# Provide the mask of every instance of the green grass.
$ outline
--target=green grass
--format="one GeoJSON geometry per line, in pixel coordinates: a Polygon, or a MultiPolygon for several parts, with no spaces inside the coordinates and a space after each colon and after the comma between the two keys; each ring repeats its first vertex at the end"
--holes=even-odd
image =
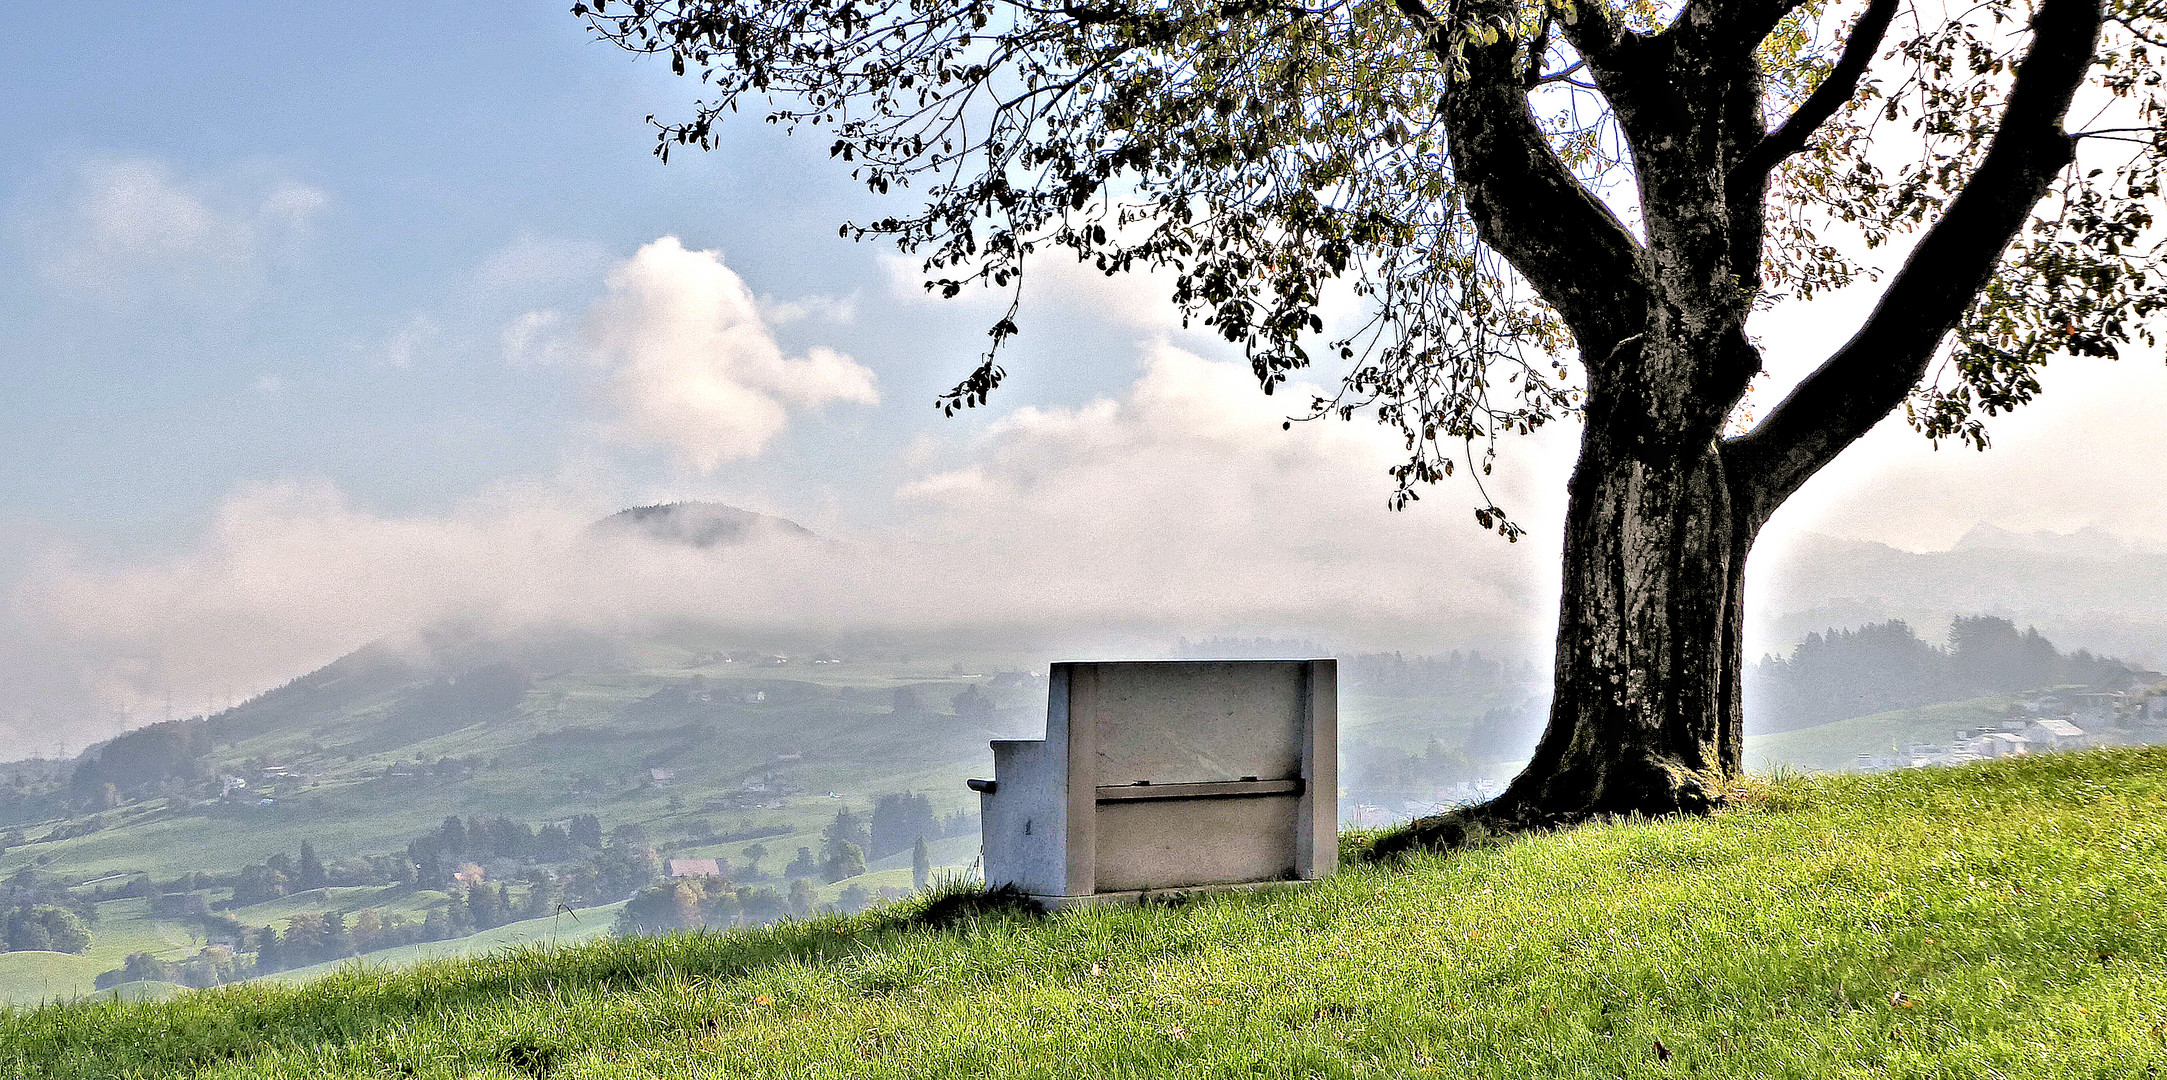
{"type": "Polygon", "coordinates": [[[334,887],[308,890],[258,904],[234,908],[224,913],[249,926],[274,925],[282,928],[289,917],[300,912],[335,911],[353,912],[372,908],[387,914],[397,914],[412,920],[424,917],[430,908],[441,906],[449,899],[446,893],[434,890],[420,890],[395,885],[391,886],[334,887]]]}
{"type": "Polygon", "coordinates": [[[96,993],[91,997],[106,997],[129,1001],[146,1000],[161,1000],[187,993],[192,989],[183,984],[151,980],[137,980],[118,984],[96,993]]]}
{"type": "Polygon", "coordinates": [[[179,959],[191,952],[193,944],[200,944],[201,926],[189,920],[159,920],[149,914],[149,900],[142,898],[103,901],[97,905],[98,919],[92,930],[91,948],[85,955],[100,962],[103,970],[120,967],[128,953],[147,952],[165,959],[179,959]],[[197,935],[192,944],[191,930],[197,935]]]}
{"type": "Polygon", "coordinates": [[[480,1077],[1359,1077],[2125,1077],[2155,1075],[2167,1056],[2167,749],[2027,757],[1975,767],[1770,782],[1743,805],[1708,819],[1616,822],[1392,866],[1353,868],[1313,887],[1166,906],[968,920],[947,929],[916,928],[892,911],[742,933],[607,942],[393,970],[353,969],[295,987],[251,984],[156,1002],[87,1002],[0,1014],[0,1075],[59,1077],[475,1076],[480,1077]]]}
{"type": "Polygon", "coordinates": [[[98,974],[117,965],[92,957],[45,951],[0,952],[0,1001],[10,1005],[35,1005],[46,1002],[67,1000],[91,993],[95,990],[94,980],[98,974]]]}

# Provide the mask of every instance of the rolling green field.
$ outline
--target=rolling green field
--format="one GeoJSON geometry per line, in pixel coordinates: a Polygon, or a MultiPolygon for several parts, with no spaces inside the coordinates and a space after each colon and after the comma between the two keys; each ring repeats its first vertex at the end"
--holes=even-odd
{"type": "Polygon", "coordinates": [[[2131,1078],[2167,1066],[2167,749],[2041,755],[1969,767],[1759,782],[1713,818],[1618,821],[1389,866],[1356,867],[1309,888],[1036,918],[992,914],[929,927],[904,907],[755,931],[533,949],[399,970],[351,969],[294,987],[249,984],[158,1001],[77,1003],[0,1014],[0,1074],[45,1077],[958,1077],[1766,1077],[2131,1078]]]}
{"type": "Polygon", "coordinates": [[[607,937],[617,912],[623,906],[622,902],[561,913],[551,917],[518,921],[459,938],[380,950],[353,958],[260,976],[258,981],[298,983],[346,970],[370,967],[399,967],[448,958],[479,956],[531,946],[570,946],[607,937]]]}
{"type": "Polygon", "coordinates": [[[2014,695],[1997,695],[1875,714],[1787,732],[1749,737],[1745,749],[1750,768],[1786,766],[1826,771],[1851,769],[1860,755],[1886,754],[1899,745],[1914,743],[1947,743],[1953,731],[1963,728],[2005,728],[2013,722],[2022,723],[2014,695]]]}
{"type": "Polygon", "coordinates": [[[10,1005],[29,1005],[73,999],[93,992],[95,975],[116,965],[95,956],[82,956],[46,951],[15,951],[0,953],[0,1001],[10,1005]]]}

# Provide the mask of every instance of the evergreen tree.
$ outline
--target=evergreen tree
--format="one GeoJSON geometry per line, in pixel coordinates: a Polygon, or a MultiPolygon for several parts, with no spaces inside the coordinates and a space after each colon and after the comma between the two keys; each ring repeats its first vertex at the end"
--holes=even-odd
{"type": "Polygon", "coordinates": [[[908,849],[915,837],[939,834],[939,826],[928,798],[922,794],[897,793],[882,796],[876,801],[870,824],[870,843],[865,847],[869,858],[878,859],[908,849]]]}
{"type": "Polygon", "coordinates": [[[824,861],[822,868],[825,879],[830,883],[861,875],[867,872],[867,863],[864,852],[858,845],[846,841],[824,861]]]}
{"type": "Polygon", "coordinates": [[[921,891],[927,888],[930,880],[931,862],[928,847],[923,836],[919,836],[914,843],[912,865],[914,888],[921,891]]]}
{"type": "Polygon", "coordinates": [[[324,887],[328,882],[327,871],[309,842],[303,840],[294,864],[295,887],[301,890],[308,890],[324,887]]]}
{"type": "Polygon", "coordinates": [[[839,855],[845,845],[852,845],[858,848],[861,856],[872,844],[869,823],[846,806],[839,810],[835,818],[823,832],[822,862],[832,861],[839,855]]]}
{"type": "Polygon", "coordinates": [[[444,854],[457,856],[466,853],[468,843],[467,830],[461,819],[454,815],[446,818],[441,824],[438,831],[444,854]]]}

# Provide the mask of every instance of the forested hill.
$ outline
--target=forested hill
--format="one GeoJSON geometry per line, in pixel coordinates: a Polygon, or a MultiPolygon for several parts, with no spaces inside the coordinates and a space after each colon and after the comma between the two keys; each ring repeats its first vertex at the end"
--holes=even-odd
{"type": "Polygon", "coordinates": [[[2032,627],[2019,631],[2011,620],[1989,616],[1961,616],[1953,619],[1946,646],[1930,644],[1902,619],[1809,635],[1786,657],[1767,655],[1749,669],[1745,690],[1749,734],[1772,734],[1919,705],[2056,686],[2084,686],[2111,691],[2125,689],[2142,680],[2131,665],[2081,649],[2064,654],[2032,627]]]}

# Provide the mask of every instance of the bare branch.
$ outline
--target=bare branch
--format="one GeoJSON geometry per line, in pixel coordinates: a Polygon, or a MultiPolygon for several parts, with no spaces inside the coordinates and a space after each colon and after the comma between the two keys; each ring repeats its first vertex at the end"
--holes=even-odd
{"type": "MultiPolygon", "coordinates": [[[[1568,322],[1584,358],[1608,357],[1615,342],[1638,329],[1648,304],[1637,242],[1612,212],[1572,175],[1546,137],[1530,107],[1524,82],[1513,74],[1514,41],[1502,39],[1493,44],[1466,47],[1466,77],[1447,93],[1442,107],[1456,176],[1482,241],[1505,257],[1568,322]]],[[[1397,7],[1420,29],[1429,48],[1450,64],[1452,25],[1434,15],[1421,0],[1396,0],[1397,7]]],[[[1455,23],[1466,22],[1503,10],[1480,2],[1455,11],[1455,23]]]]}
{"type": "Polygon", "coordinates": [[[2058,174],[2074,159],[2075,140],[2061,128],[2071,101],[2088,70],[2103,19],[2103,0],[2044,0],[2032,22],[2033,39],[2015,77],[2001,123],[1977,169],[1906,262],[1861,330],[1770,413],[1763,425],[1733,443],[1759,521],[1830,460],[1893,411],[1919,382],[1941,343],[1991,277],[2006,248],[2058,174]]]}
{"type": "Polygon", "coordinates": [[[1858,86],[1899,7],[1901,0],[1872,0],[1853,26],[1840,60],[1813,92],[1786,121],[1760,141],[1731,171],[1730,183],[1735,186],[1743,180],[1763,178],[1786,158],[1806,148],[1813,134],[1857,92],[1858,86]]]}

